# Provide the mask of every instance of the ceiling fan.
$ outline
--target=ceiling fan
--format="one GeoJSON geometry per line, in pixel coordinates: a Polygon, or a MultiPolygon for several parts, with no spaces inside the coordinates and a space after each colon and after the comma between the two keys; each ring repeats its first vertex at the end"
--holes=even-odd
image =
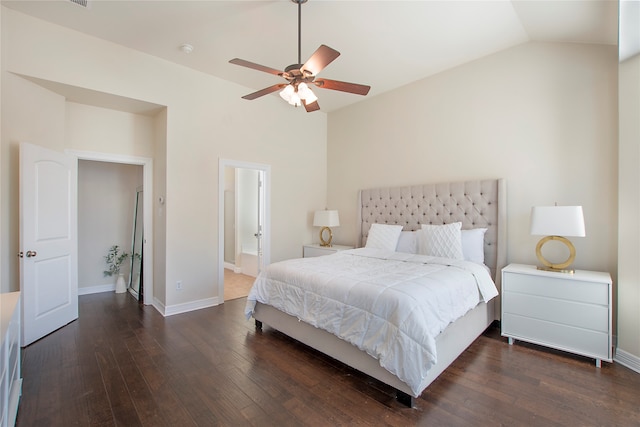
{"type": "Polygon", "coordinates": [[[298,5],[298,63],[287,66],[283,72],[279,70],[237,58],[231,59],[230,63],[283,77],[289,83],[279,83],[244,96],[243,99],[252,100],[282,89],[280,96],[292,105],[297,106],[304,105],[306,112],[312,112],[320,109],[317,98],[308,86],[313,85],[320,88],[341,91],[361,95],[367,95],[371,86],[320,78],[316,78],[317,74],[338,57],[341,53],[325,45],[321,45],[303,65],[301,61],[301,5],[308,0],[290,0],[298,5]]]}

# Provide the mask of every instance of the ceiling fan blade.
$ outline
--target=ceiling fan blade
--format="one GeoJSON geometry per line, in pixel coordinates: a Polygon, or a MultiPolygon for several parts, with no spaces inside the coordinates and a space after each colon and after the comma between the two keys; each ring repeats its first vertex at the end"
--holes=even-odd
{"type": "Polygon", "coordinates": [[[305,108],[306,112],[311,112],[316,111],[320,109],[318,102],[317,101],[307,104],[304,100],[302,101],[305,108]]]}
{"type": "Polygon", "coordinates": [[[361,95],[367,95],[370,89],[370,86],[327,79],[316,79],[313,83],[320,88],[334,90],[356,94],[361,95]]]}
{"type": "Polygon", "coordinates": [[[339,56],[341,53],[325,45],[321,45],[312,55],[306,62],[302,67],[301,70],[310,72],[314,76],[316,75],[339,56]]]}
{"type": "Polygon", "coordinates": [[[252,100],[260,97],[274,92],[277,91],[287,85],[286,83],[280,83],[260,90],[250,94],[241,97],[244,99],[251,100],[252,100]]]}
{"type": "Polygon", "coordinates": [[[276,75],[282,75],[283,71],[251,62],[237,58],[230,60],[229,62],[233,64],[242,66],[246,67],[260,71],[276,75]]]}

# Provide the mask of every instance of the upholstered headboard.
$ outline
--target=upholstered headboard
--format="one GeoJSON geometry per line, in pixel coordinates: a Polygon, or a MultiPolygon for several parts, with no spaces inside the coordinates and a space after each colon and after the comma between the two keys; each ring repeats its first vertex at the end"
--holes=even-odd
{"type": "Polygon", "coordinates": [[[486,227],[484,245],[485,263],[491,270],[496,285],[500,285],[500,269],[506,265],[506,184],[504,179],[495,179],[448,183],[431,184],[401,187],[368,189],[359,191],[358,210],[358,222],[359,226],[358,247],[365,246],[370,226],[374,223],[399,224],[403,225],[403,230],[408,231],[419,230],[422,224],[444,224],[461,221],[463,229],[486,227]]]}

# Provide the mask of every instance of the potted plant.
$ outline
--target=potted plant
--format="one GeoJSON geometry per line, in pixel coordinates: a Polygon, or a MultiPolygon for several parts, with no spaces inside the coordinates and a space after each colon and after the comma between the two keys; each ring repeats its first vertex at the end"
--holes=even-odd
{"type": "Polygon", "coordinates": [[[122,293],[126,291],[126,284],[124,280],[123,274],[120,273],[121,267],[125,260],[129,258],[129,254],[127,252],[121,251],[119,245],[113,245],[108,251],[105,257],[107,268],[104,272],[104,276],[111,276],[116,275],[117,277],[115,293],[122,293]]]}

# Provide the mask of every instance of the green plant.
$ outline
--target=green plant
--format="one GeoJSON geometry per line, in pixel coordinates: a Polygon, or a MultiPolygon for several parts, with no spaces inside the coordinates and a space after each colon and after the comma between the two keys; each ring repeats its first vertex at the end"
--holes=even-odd
{"type": "Polygon", "coordinates": [[[104,271],[104,275],[107,276],[118,275],[123,263],[130,255],[125,252],[121,252],[118,245],[115,245],[109,248],[107,255],[105,257],[108,269],[104,271]]]}

